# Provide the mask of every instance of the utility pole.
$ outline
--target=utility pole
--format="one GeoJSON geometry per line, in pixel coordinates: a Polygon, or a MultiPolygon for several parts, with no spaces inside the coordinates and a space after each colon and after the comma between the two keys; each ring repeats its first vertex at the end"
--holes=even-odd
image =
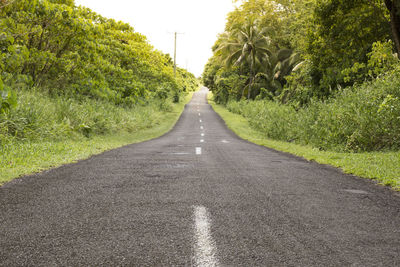
{"type": "Polygon", "coordinates": [[[174,32],[174,76],[176,79],[176,58],[177,42],[177,35],[179,34],[183,34],[185,33],[174,32]]]}
{"type": "Polygon", "coordinates": [[[174,35],[174,76],[176,79],[176,50],[177,36],[177,32],[175,32],[174,35]]]}

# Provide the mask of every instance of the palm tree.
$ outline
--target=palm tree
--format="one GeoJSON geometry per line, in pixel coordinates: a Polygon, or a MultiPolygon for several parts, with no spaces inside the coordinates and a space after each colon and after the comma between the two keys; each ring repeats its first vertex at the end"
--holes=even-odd
{"type": "Polygon", "coordinates": [[[267,61],[271,53],[269,49],[270,41],[265,35],[266,33],[266,29],[260,29],[255,21],[250,21],[245,24],[237,27],[232,30],[230,34],[226,33],[222,35],[219,43],[216,47],[215,52],[220,55],[228,68],[235,66],[241,67],[245,66],[249,66],[249,81],[246,87],[243,88],[242,96],[247,88],[247,98],[250,99],[253,85],[258,68],[263,65],[263,63],[267,61]]]}
{"type": "Polygon", "coordinates": [[[263,66],[260,72],[255,75],[258,80],[263,80],[267,83],[268,91],[275,95],[280,94],[286,81],[284,77],[288,75],[302,64],[300,56],[291,49],[278,49],[271,54],[268,61],[263,66]]]}

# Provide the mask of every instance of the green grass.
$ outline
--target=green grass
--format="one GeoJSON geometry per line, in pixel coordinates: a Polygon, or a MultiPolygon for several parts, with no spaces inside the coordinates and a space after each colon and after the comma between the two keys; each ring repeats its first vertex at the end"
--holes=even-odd
{"type": "MultiPolygon", "coordinates": [[[[94,135],[89,138],[75,135],[64,140],[46,141],[41,140],[31,141],[12,141],[0,147],[1,156],[0,159],[0,185],[13,179],[21,176],[38,172],[65,164],[74,162],[108,150],[130,144],[152,139],[160,136],[172,129],[183,110],[184,106],[192,97],[192,93],[185,97],[179,104],[174,104],[169,112],[161,111],[156,111],[149,115],[152,126],[146,125],[137,125],[137,130],[130,132],[125,131],[104,135],[94,135]]],[[[141,112],[140,108],[135,112],[141,112]]],[[[143,109],[148,109],[144,106],[143,109]]],[[[139,122],[142,124],[146,122],[139,122]]]]}
{"type": "Polygon", "coordinates": [[[208,99],[213,108],[223,119],[229,128],[242,138],[251,142],[277,150],[293,154],[322,164],[326,164],[341,168],[346,173],[362,177],[376,180],[379,184],[391,186],[394,189],[400,191],[400,152],[376,152],[350,153],[326,151],[321,151],[310,146],[299,145],[287,142],[272,140],[267,138],[260,132],[252,128],[247,120],[243,116],[229,112],[224,106],[217,104],[211,100],[212,96],[210,93],[208,99]]]}

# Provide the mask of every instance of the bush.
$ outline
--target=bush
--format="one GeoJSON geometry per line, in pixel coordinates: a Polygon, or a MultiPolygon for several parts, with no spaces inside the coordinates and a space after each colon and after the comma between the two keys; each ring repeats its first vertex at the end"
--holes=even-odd
{"type": "Polygon", "coordinates": [[[269,138],[286,141],[293,141],[300,144],[309,144],[324,150],[349,151],[356,152],[400,148],[400,74],[393,73],[371,82],[367,82],[361,85],[344,89],[340,91],[333,97],[326,101],[311,101],[308,106],[297,110],[290,105],[283,105],[270,101],[244,101],[228,103],[227,108],[232,112],[240,114],[247,118],[251,126],[265,133],[269,138]]]}
{"type": "Polygon", "coordinates": [[[153,126],[153,117],[158,116],[158,112],[168,112],[172,110],[172,100],[160,100],[156,99],[144,105],[136,105],[132,107],[117,106],[114,104],[104,100],[97,100],[88,98],[76,99],[69,99],[63,96],[51,97],[47,94],[39,91],[20,91],[19,95],[17,107],[0,116],[0,142],[4,143],[9,139],[32,140],[61,140],[72,137],[110,134],[120,132],[131,132],[141,129],[153,126]]]}
{"type": "Polygon", "coordinates": [[[16,93],[12,91],[10,89],[6,90],[1,79],[0,80],[0,116],[10,111],[11,109],[16,107],[17,105],[17,98],[16,93]]]}

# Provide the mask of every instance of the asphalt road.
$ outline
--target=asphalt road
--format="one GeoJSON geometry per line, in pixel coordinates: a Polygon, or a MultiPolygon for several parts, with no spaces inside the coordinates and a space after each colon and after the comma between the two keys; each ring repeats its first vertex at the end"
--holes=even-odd
{"type": "Polygon", "coordinates": [[[337,169],[310,162],[243,141],[234,135],[206,102],[206,88],[196,93],[173,130],[161,138],[109,151],[80,162],[12,181],[0,188],[0,266],[386,266],[400,266],[400,197],[397,193],[367,180],[343,174],[337,169]]]}

